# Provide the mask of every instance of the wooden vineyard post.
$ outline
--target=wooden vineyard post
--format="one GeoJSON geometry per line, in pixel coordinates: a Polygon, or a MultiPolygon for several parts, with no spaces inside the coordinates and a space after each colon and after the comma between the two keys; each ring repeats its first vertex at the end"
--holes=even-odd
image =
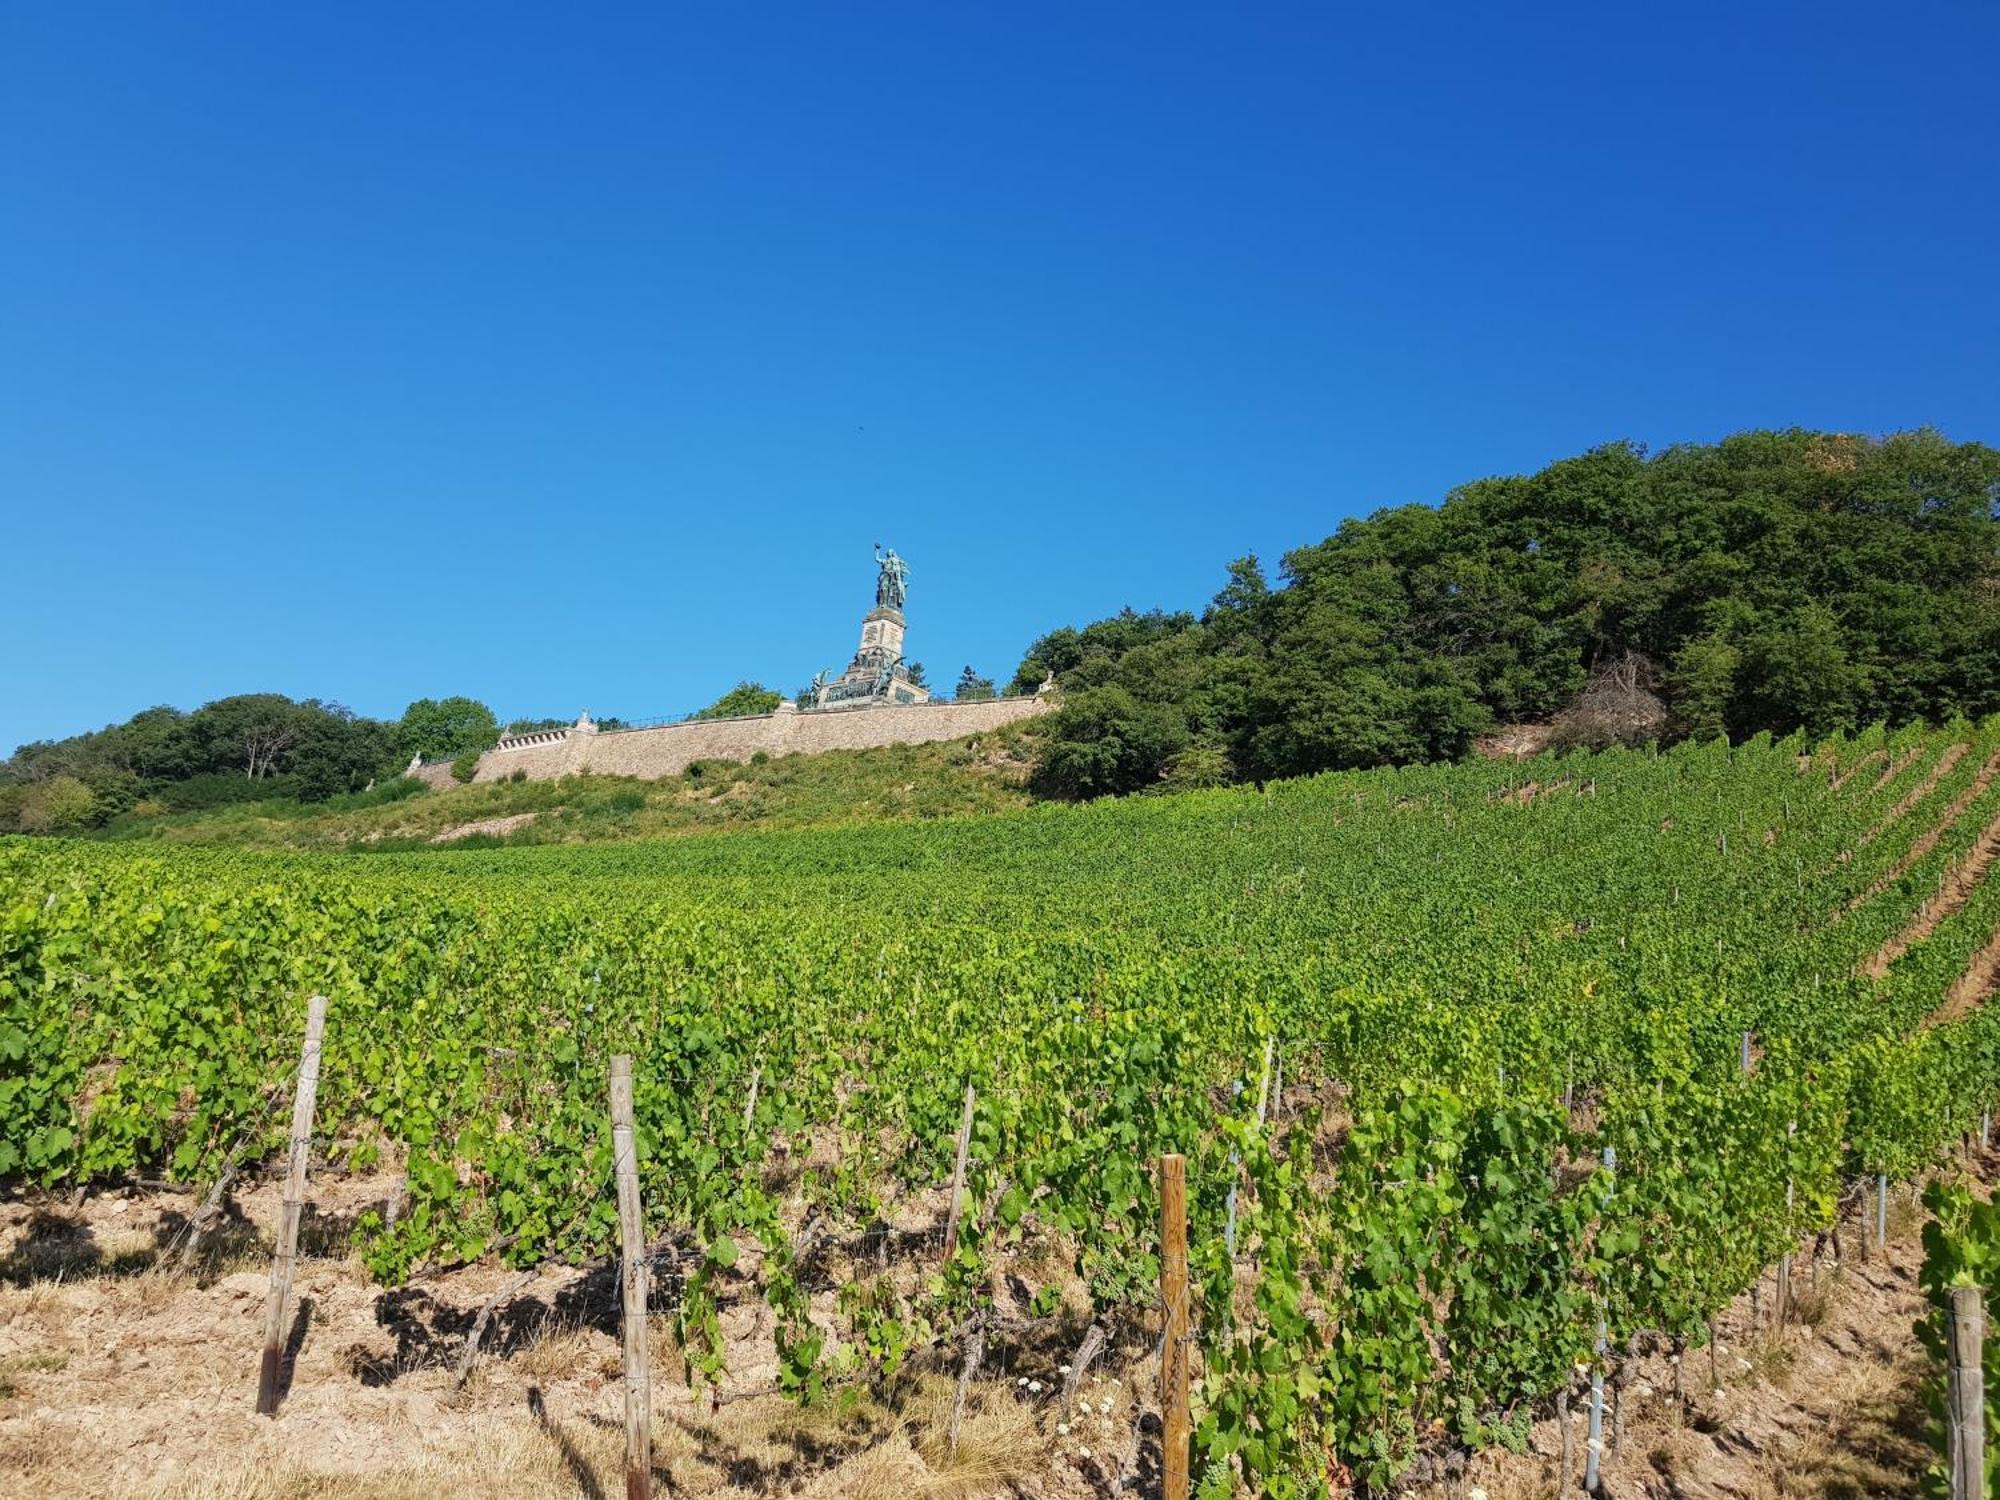
{"type": "Polygon", "coordinates": [[[1165,1326],[1162,1348],[1161,1397],[1163,1417],[1162,1500],[1188,1500],[1190,1477],[1189,1355],[1190,1345],[1186,1220],[1185,1159],[1181,1154],[1165,1154],[1161,1160],[1161,1289],[1165,1326]]]}
{"type": "Polygon", "coordinates": [[[647,1328],[649,1282],[637,1172],[633,1109],[632,1058],[621,1053],[610,1060],[610,1106],[620,1234],[623,1363],[626,1403],[625,1491],[628,1500],[651,1500],[650,1395],[647,1328]]]}
{"type": "Polygon", "coordinates": [[[303,1203],[327,1001],[325,996],[315,994],[309,998],[306,1025],[295,1089],[294,1109],[290,1133],[288,1174],[267,1300],[265,1332],[256,1409],[259,1415],[274,1416],[277,1410],[286,1330],[285,1324],[303,1203]]]}
{"type": "Polygon", "coordinates": [[[1878,1247],[1886,1248],[1887,1218],[1886,1193],[1887,1189],[1887,1174],[1878,1174],[1876,1196],[1876,1232],[1875,1236],[1878,1247]]]}
{"type": "Polygon", "coordinates": [[[975,1086],[969,1081],[965,1092],[961,1121],[956,1140],[956,1153],[944,1245],[943,1259],[947,1264],[955,1254],[961,1215],[968,1155],[975,1108],[975,1086]]]}
{"type": "Polygon", "coordinates": [[[1982,1290],[1976,1286],[1963,1286],[1952,1289],[1949,1316],[1949,1361],[1947,1403],[1948,1449],[1951,1500],[1985,1500],[1983,1419],[1985,1398],[1982,1363],[1985,1322],[1982,1290]]]}

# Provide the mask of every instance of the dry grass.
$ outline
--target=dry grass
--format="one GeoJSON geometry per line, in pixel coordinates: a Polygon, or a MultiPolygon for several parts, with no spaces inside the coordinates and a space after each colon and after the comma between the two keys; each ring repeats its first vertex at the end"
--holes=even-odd
{"type": "Polygon", "coordinates": [[[543,1321],[526,1344],[509,1358],[517,1371],[540,1383],[551,1384],[601,1369],[605,1361],[607,1341],[590,1328],[551,1319],[543,1321]]]}
{"type": "Polygon", "coordinates": [[[1920,1372],[1914,1360],[1904,1360],[1905,1382],[1883,1383],[1866,1375],[1851,1376],[1834,1396],[1834,1409],[1826,1422],[1781,1440],[1770,1460],[1742,1492],[1747,1500],[1864,1500],[1868,1497],[1915,1496],[1920,1488],[1915,1478],[1925,1467],[1929,1456],[1915,1425],[1913,1391],[1920,1372]]]}
{"type": "Polygon", "coordinates": [[[1796,1345],[1779,1330],[1765,1330],[1753,1336],[1741,1349],[1741,1360],[1749,1366],[1749,1373],[1781,1389],[1787,1384],[1796,1361],[1796,1345]]]}
{"type": "Polygon", "coordinates": [[[429,1500],[456,1493],[509,1496],[513,1500],[572,1500],[580,1493],[622,1492],[622,1434],[583,1433],[556,1438],[531,1430],[459,1452],[429,1454],[403,1468],[376,1476],[317,1473],[288,1464],[274,1468],[258,1465],[185,1477],[144,1493],[151,1500],[429,1500]]]}
{"type": "Polygon", "coordinates": [[[1844,1273],[1834,1271],[1821,1273],[1816,1281],[1809,1281],[1801,1285],[1795,1275],[1795,1290],[1789,1315],[1794,1322],[1817,1331],[1825,1325],[1831,1312],[1836,1289],[1844,1273]]]}
{"type": "Polygon", "coordinates": [[[72,1431],[47,1424],[14,1422],[0,1431],[0,1492],[24,1496],[49,1492],[62,1492],[75,1475],[89,1464],[94,1455],[72,1431]]]}
{"type": "Polygon", "coordinates": [[[921,1492],[929,1500],[946,1500],[999,1490],[1025,1475],[1043,1445],[1032,1412],[1014,1401],[1003,1386],[974,1387],[961,1423],[956,1454],[947,1454],[949,1419],[955,1387],[950,1380],[929,1380],[904,1408],[903,1421],[916,1452],[931,1473],[921,1492]]]}

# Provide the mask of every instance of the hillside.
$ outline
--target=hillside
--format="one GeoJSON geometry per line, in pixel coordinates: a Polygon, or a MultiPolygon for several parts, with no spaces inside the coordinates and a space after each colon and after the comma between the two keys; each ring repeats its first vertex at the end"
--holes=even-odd
{"type": "MultiPolygon", "coordinates": [[[[237,1467],[301,1475],[293,1491],[340,1498],[423,1491],[434,1469],[497,1454],[482,1476],[511,1493],[561,1494],[566,1470],[613,1488],[619,1405],[603,1102],[613,1057],[632,1058],[645,1218],[659,1264],[655,1467],[680,1495],[772,1494],[767,1475],[816,1479],[807,1493],[1103,1495],[1158,1464],[1159,1163],[1178,1158],[1188,1187],[1198,1465],[1251,1494],[1302,1471],[1307,1494],[1454,1477],[1520,1495],[1551,1483],[1596,1369],[1621,1413],[1607,1477],[1615,1494],[1736,1495],[1809,1463],[1801,1406],[1852,1432],[1822,1375],[1867,1380],[1875,1426],[1914,1406],[1914,1229],[1906,1194],[1859,1268],[1875,1185],[1994,1169],[1958,1147],[2000,1093],[2000,882],[2000,719],[1927,730],[1397,769],[972,817],[561,847],[338,854],[0,838],[0,1037],[32,1086],[0,1095],[0,1166],[24,1195],[1,1219],[0,1370],[34,1459],[0,1466],[13,1491],[74,1494],[69,1474],[128,1488],[229,1438],[237,1467]],[[251,1419],[255,1333],[288,1082],[309,994],[329,997],[286,1420],[251,1419]],[[176,1272],[187,1214],[241,1153],[238,1211],[176,1272]],[[973,1095],[956,1250],[941,1248],[967,1088],[973,1095]],[[1782,1264],[1799,1296],[1795,1327],[1755,1297],[1782,1264]],[[1634,1360],[1590,1361],[1595,1319],[1634,1360]],[[1058,1390],[1094,1356],[1080,1411],[1058,1390]]],[[[1903,1442],[1865,1490],[1907,1494],[1921,1458],[1903,1442]]],[[[779,796],[771,766],[746,768],[733,801],[779,796]]],[[[787,815],[832,817],[830,782],[787,815]]]]}
{"type": "MultiPolygon", "coordinates": [[[[1034,742],[1031,790],[1065,800],[1459,759],[1495,729],[1554,721],[1569,747],[1804,732],[1810,737],[2000,712],[2000,519],[2000,450],[1923,429],[1876,438],[1792,429],[1660,449],[1613,442],[1525,475],[1474,480],[1431,504],[1388,506],[1284,554],[1273,575],[1252,555],[1217,568],[1223,586],[1204,609],[1133,611],[1043,634],[1030,644],[1007,690],[1028,695],[1053,679],[1061,704],[1034,742]],[[1611,681],[1644,712],[1577,714],[1578,701],[1611,681]]],[[[431,835],[454,824],[377,818],[348,827],[359,789],[397,776],[413,757],[447,763],[492,747],[503,727],[487,704],[462,696],[415,700],[396,721],[364,718],[331,701],[256,693],[215,700],[188,712],[161,705],[90,733],[24,745],[0,765],[0,832],[69,834],[164,810],[192,811],[283,797],[328,805],[327,838],[431,835]]],[[[192,823],[206,836],[291,846],[303,830],[263,826],[297,819],[264,811],[192,823]]],[[[695,718],[771,707],[780,695],[745,681],[695,718]]],[[[953,788],[928,802],[891,796],[892,817],[987,805],[953,788]]],[[[576,806],[563,837],[595,837],[620,821],[576,806]]],[[[646,825],[661,832],[733,820],[671,816],[646,825]]],[[[533,797],[478,816],[554,811],[533,797]]],[[[958,698],[993,691],[968,668],[958,698]]],[[[565,719],[512,721],[507,729],[561,728],[565,719]]]]}
{"type": "Polygon", "coordinates": [[[791,828],[939,818],[1020,808],[1031,800],[1023,787],[1030,762],[1024,726],[964,740],[782,757],[745,763],[700,762],[678,777],[655,781],[585,774],[551,781],[499,782],[432,791],[405,781],[315,804],[282,799],[183,813],[128,813],[107,826],[100,838],[276,849],[386,851],[451,843],[464,847],[595,842],[665,837],[746,828],[791,828]]]}

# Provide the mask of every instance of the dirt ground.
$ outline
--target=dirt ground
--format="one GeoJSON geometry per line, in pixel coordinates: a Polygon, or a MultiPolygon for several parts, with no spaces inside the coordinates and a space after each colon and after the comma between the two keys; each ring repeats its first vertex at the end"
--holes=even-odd
{"type": "MultiPolygon", "coordinates": [[[[388,1182],[332,1178],[314,1184],[295,1282],[282,1407],[274,1420],[254,1415],[271,1245],[281,1201],[274,1183],[239,1189],[235,1216],[204,1250],[201,1271],[179,1273],[170,1249],[196,1202],[185,1194],[134,1189],[94,1195],[84,1202],[33,1198],[0,1202],[0,1495],[197,1497],[403,1500],[447,1491],[535,1497],[622,1495],[623,1417],[615,1283],[610,1272],[546,1271],[498,1307],[464,1387],[453,1372],[479,1308],[519,1274],[486,1264],[385,1292],[350,1253],[351,1225],[362,1210],[383,1203],[388,1182]]],[[[972,1383],[954,1456],[945,1452],[955,1369],[913,1370],[887,1399],[836,1400],[806,1413],[774,1391],[769,1314],[753,1291],[721,1313],[731,1372],[716,1406],[689,1394],[668,1318],[652,1322],[655,1468],[661,1494],[931,1497],[1019,1493],[1067,1499],[1105,1493],[1136,1454],[1136,1404],[1124,1382],[1107,1372],[1084,1379],[1067,1422],[1058,1408],[1059,1355],[992,1340],[985,1378],[972,1383]]]]}
{"type": "MultiPolygon", "coordinates": [[[[130,1189],[70,1200],[0,1201],[0,1494],[396,1500],[447,1493],[598,1497],[622,1494],[623,1407],[613,1286],[608,1273],[545,1272],[499,1308],[466,1385],[453,1372],[477,1309],[517,1273],[477,1266],[390,1292],[374,1287],[349,1251],[350,1225],[387,1184],[338,1178],[316,1183],[297,1275],[284,1400],[275,1420],[253,1415],[270,1243],[280,1204],[274,1184],[246,1188],[198,1274],[174,1272],[162,1256],[195,1205],[185,1194],[130,1189]]],[[[665,1319],[655,1321],[654,1442],[660,1494],[933,1497],[1016,1495],[1058,1500],[1156,1491],[1152,1369],[1143,1348],[1113,1352],[1064,1421],[1058,1349],[997,1346],[972,1390],[955,1458],[944,1453],[953,1383],[945,1363],[911,1374],[894,1394],[804,1412],[770,1390],[769,1315],[749,1296],[723,1314],[732,1374],[715,1409],[687,1393],[665,1319]]],[[[1829,1253],[1794,1273],[1799,1320],[1781,1334],[1757,1324],[1747,1297],[1724,1319],[1717,1357],[1691,1355],[1686,1416],[1676,1413],[1671,1366],[1654,1356],[1627,1382],[1618,1446],[1605,1465],[1605,1493],[1656,1498],[1913,1496],[1925,1462],[1916,1392],[1923,1360],[1912,1335],[1920,1213],[1905,1195],[1892,1212],[1892,1245],[1873,1257],[1834,1264],[1829,1253]]],[[[1545,1420],[1526,1455],[1487,1454],[1425,1494],[1457,1500],[1518,1500],[1556,1494],[1560,1430],[1545,1420]]],[[[1584,1452],[1581,1403],[1572,1414],[1578,1480],[1584,1452]]]]}

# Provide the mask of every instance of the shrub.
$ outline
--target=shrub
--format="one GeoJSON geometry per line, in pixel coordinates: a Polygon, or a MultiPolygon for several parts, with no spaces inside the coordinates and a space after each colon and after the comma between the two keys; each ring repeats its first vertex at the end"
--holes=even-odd
{"type": "Polygon", "coordinates": [[[1207,745],[1193,745],[1171,756],[1161,771],[1160,789],[1170,791],[1184,791],[1227,785],[1234,780],[1234,771],[1228,756],[1222,749],[1207,745]]]}
{"type": "Polygon", "coordinates": [[[348,811],[390,804],[422,794],[429,790],[428,784],[418,778],[407,776],[396,776],[359,791],[341,794],[328,799],[314,810],[348,811]]]}
{"type": "Polygon", "coordinates": [[[295,794],[298,784],[288,776],[275,776],[253,781],[237,772],[214,772],[158,785],[149,792],[177,812],[204,810],[237,804],[289,798],[295,794]]]}
{"type": "Polygon", "coordinates": [[[524,768],[517,768],[504,779],[515,784],[524,783],[528,778],[527,773],[524,768]]]}
{"type": "Polygon", "coordinates": [[[750,758],[750,764],[754,766],[761,766],[767,764],[770,759],[769,753],[763,750],[759,750],[754,752],[750,758]]]}
{"type": "Polygon", "coordinates": [[[647,799],[645,793],[635,788],[626,788],[618,791],[611,795],[603,805],[610,812],[616,814],[624,814],[638,811],[645,807],[647,799]]]}
{"type": "Polygon", "coordinates": [[[481,752],[474,750],[460,755],[451,764],[450,773],[454,779],[461,784],[471,782],[476,774],[481,752]]]}
{"type": "Polygon", "coordinates": [[[755,682],[742,681],[716,701],[692,716],[697,719],[708,719],[762,715],[773,712],[782,700],[782,695],[755,682]]]}

